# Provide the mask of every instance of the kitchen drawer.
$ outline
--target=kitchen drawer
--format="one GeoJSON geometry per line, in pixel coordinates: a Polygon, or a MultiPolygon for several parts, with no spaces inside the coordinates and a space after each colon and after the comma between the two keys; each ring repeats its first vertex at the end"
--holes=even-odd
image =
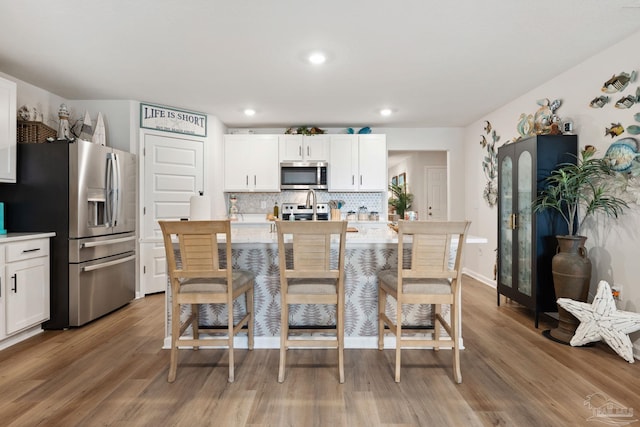
{"type": "Polygon", "coordinates": [[[6,244],[6,261],[7,263],[45,256],[49,256],[49,238],[41,239],[28,240],[6,244]]]}

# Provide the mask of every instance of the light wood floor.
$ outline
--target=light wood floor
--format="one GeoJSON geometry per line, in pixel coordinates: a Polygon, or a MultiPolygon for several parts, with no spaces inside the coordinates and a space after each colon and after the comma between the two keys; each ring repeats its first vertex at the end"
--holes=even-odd
{"type": "Polygon", "coordinates": [[[594,413],[583,402],[596,391],[640,413],[640,366],[625,362],[602,343],[583,349],[553,343],[540,335],[546,325],[534,330],[532,315],[513,303],[495,307],[495,290],[465,276],[463,295],[463,335],[466,349],[462,352],[463,384],[457,385],[452,381],[450,351],[403,350],[402,383],[393,382],[393,350],[345,350],[346,384],[338,384],[335,352],[327,350],[290,350],[286,382],[277,384],[278,350],[237,351],[236,383],[227,383],[226,353],[222,350],[182,351],[176,383],[166,382],[169,352],[162,350],[164,295],[154,295],[135,302],[113,314],[79,329],[47,332],[0,352],[0,424],[4,426],[379,426],[565,426],[600,425],[586,420],[594,413]]]}

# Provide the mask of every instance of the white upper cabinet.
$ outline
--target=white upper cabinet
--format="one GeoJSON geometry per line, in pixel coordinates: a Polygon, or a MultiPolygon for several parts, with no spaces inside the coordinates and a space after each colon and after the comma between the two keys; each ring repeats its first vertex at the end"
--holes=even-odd
{"type": "Polygon", "coordinates": [[[387,158],[386,135],[375,134],[361,135],[330,135],[329,190],[334,192],[341,191],[387,191],[387,158]]]}
{"type": "Polygon", "coordinates": [[[293,161],[328,161],[329,135],[315,135],[311,136],[297,135],[280,135],[280,162],[293,161]]]}
{"type": "Polygon", "coordinates": [[[224,136],[224,192],[279,192],[279,135],[256,135],[234,134],[224,136]]]}
{"type": "Polygon", "coordinates": [[[0,77],[0,182],[16,183],[16,84],[13,82],[0,77]]]}
{"type": "Polygon", "coordinates": [[[359,143],[358,147],[359,173],[360,177],[359,186],[359,191],[387,191],[387,158],[388,156],[386,142],[386,135],[374,134],[358,135],[359,143]]]}

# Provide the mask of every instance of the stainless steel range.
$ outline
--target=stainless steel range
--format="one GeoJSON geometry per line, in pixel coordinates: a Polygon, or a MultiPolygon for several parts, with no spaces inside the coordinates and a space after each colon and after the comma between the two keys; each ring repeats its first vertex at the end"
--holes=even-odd
{"type": "MultiPolygon", "coordinates": [[[[284,203],[282,206],[282,220],[289,220],[293,214],[294,220],[312,220],[313,211],[313,207],[307,207],[303,204],[301,205],[290,203],[284,203]]],[[[317,220],[329,220],[329,210],[328,203],[316,203],[317,220]]]]}

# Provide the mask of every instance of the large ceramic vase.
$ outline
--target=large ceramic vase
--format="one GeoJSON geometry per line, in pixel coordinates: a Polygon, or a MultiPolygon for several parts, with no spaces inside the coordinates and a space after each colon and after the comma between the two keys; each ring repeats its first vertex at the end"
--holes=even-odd
{"type": "MultiPolygon", "coordinates": [[[[585,246],[586,236],[557,236],[558,244],[558,251],[552,259],[552,273],[556,298],[567,298],[577,301],[587,302],[592,266],[586,252],[585,246]]],[[[559,322],[557,328],[545,332],[545,335],[554,340],[568,345],[579,324],[578,319],[558,305],[559,322]]]]}

